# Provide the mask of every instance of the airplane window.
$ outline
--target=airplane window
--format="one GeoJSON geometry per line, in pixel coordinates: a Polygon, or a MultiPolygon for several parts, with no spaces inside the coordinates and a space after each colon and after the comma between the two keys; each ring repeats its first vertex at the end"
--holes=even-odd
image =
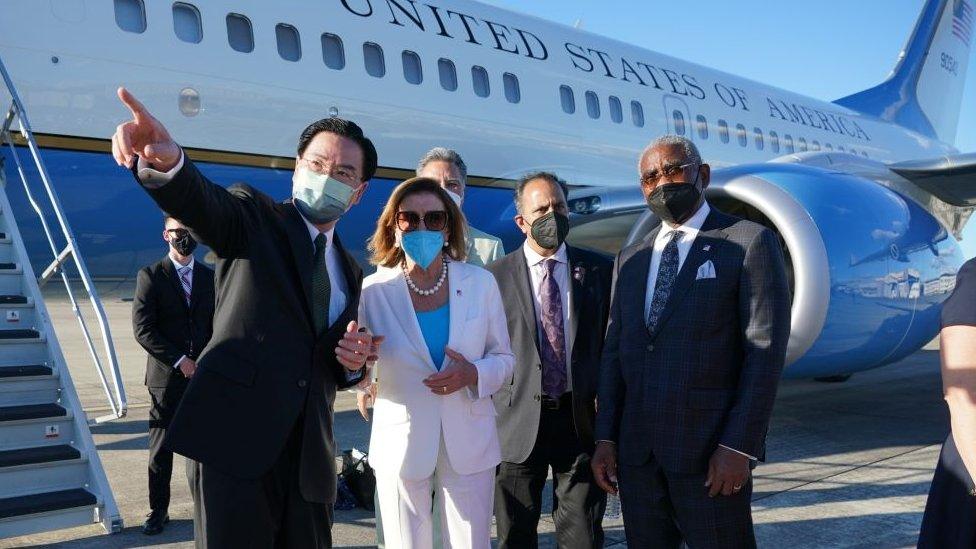
{"type": "Polygon", "coordinates": [[[121,30],[136,33],[143,33],[146,29],[147,25],[143,0],[114,0],[114,10],[116,23],[121,30]]]}
{"type": "Polygon", "coordinates": [[[586,91],[585,96],[587,111],[590,118],[597,119],[600,117],[600,106],[598,98],[595,92],[591,91],[586,91]]]}
{"type": "Polygon", "coordinates": [[[675,134],[682,136],[686,134],[685,121],[684,116],[682,112],[678,110],[674,110],[672,114],[673,118],[673,122],[674,130],[675,134]]]}
{"type": "Polygon", "coordinates": [[[779,153],[780,149],[780,145],[779,138],[777,132],[770,130],[769,135],[770,145],[773,153],[779,153]]]}
{"type": "Polygon", "coordinates": [[[621,103],[618,97],[612,95],[608,97],[609,105],[609,109],[611,120],[615,123],[621,123],[623,119],[622,108],[621,103]]]}
{"type": "Polygon", "coordinates": [[[748,141],[746,128],[741,124],[737,124],[736,127],[737,140],[739,145],[743,147],[747,146],[748,141]]]}
{"type": "Polygon", "coordinates": [[[841,152],[846,152],[844,147],[842,145],[838,145],[837,148],[838,151],[841,152]]]}
{"type": "Polygon", "coordinates": [[[795,151],[792,136],[788,134],[784,134],[783,138],[784,142],[784,147],[787,153],[794,153],[795,151]]]}
{"type": "Polygon", "coordinates": [[[644,117],[642,105],[637,101],[631,101],[632,120],[635,126],[640,127],[644,127],[644,117]]]}
{"type": "Polygon", "coordinates": [[[708,139],[708,126],[706,118],[702,115],[696,115],[696,126],[699,139],[708,139]]]}
{"type": "Polygon", "coordinates": [[[860,151],[863,156],[865,157],[869,157],[868,153],[865,151],[860,151]]]}
{"type": "Polygon", "coordinates": [[[511,103],[520,103],[520,89],[518,79],[514,74],[505,72],[503,75],[503,81],[506,100],[511,103]]]}
{"type": "Polygon", "coordinates": [[[226,22],[229,45],[236,51],[244,53],[249,53],[253,51],[254,47],[254,42],[252,26],[250,20],[243,15],[231,13],[227,15],[226,22]]]}
{"type": "Polygon", "coordinates": [[[366,42],[363,46],[364,62],[367,73],[371,76],[379,78],[385,76],[385,58],[381,47],[377,44],[370,42],[366,42]]]}
{"type": "Polygon", "coordinates": [[[172,10],[174,29],[176,36],[182,41],[190,43],[200,43],[202,39],[202,30],[200,13],[195,6],[181,2],[177,2],[173,4],[172,10]]]}
{"type": "Polygon", "coordinates": [[[441,87],[445,90],[450,91],[456,91],[458,87],[457,77],[454,63],[448,59],[442,58],[438,60],[438,68],[441,87]]]}
{"type": "Polygon", "coordinates": [[[802,137],[798,137],[797,140],[799,152],[805,152],[809,149],[808,148],[806,140],[802,137]]]}
{"type": "Polygon", "coordinates": [[[404,50],[402,53],[402,61],[404,78],[409,83],[415,85],[419,85],[423,80],[421,60],[415,52],[404,50]]]}
{"type": "Polygon", "coordinates": [[[295,62],[301,58],[301,49],[299,32],[295,27],[287,24],[279,23],[275,27],[276,35],[276,39],[278,52],[282,59],[295,62]]]}
{"type": "Polygon", "coordinates": [[[328,33],[323,33],[321,37],[323,60],[327,67],[334,70],[340,70],[344,68],[345,64],[344,50],[341,38],[334,34],[328,33]]]}
{"type": "Polygon", "coordinates": [[[575,101],[573,89],[566,85],[561,85],[559,89],[560,93],[560,98],[562,109],[566,114],[573,114],[575,111],[575,101]]]}
{"type": "Polygon", "coordinates": [[[754,138],[755,146],[757,150],[763,150],[764,146],[764,139],[763,134],[761,128],[755,127],[754,130],[754,138]]]}
{"type": "Polygon", "coordinates": [[[718,122],[719,134],[721,142],[725,144],[729,143],[730,139],[729,127],[727,122],[723,119],[719,119],[718,122]]]}
{"type": "Polygon", "coordinates": [[[471,70],[474,91],[477,96],[484,98],[490,96],[490,85],[487,70],[480,66],[473,66],[471,70]]]}
{"type": "Polygon", "coordinates": [[[820,151],[821,147],[820,143],[816,140],[812,140],[811,143],[811,149],[814,151],[820,151]]]}
{"type": "Polygon", "coordinates": [[[825,149],[829,151],[833,151],[834,150],[831,144],[827,143],[824,144],[825,149]]]}

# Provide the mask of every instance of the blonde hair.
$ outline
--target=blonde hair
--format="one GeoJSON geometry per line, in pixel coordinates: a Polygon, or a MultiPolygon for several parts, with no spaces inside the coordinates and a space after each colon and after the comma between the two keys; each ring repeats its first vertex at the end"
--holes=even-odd
{"type": "Polygon", "coordinates": [[[416,177],[400,183],[392,192],[379,218],[373,235],[367,243],[367,248],[371,254],[370,263],[377,266],[392,267],[404,261],[404,252],[396,243],[396,217],[402,203],[408,196],[425,193],[434,195],[442,202],[448,218],[446,228],[450,232],[446,239],[447,245],[444,251],[447,256],[457,261],[464,261],[466,257],[466,221],[460,209],[438,182],[430,178],[416,177]]]}

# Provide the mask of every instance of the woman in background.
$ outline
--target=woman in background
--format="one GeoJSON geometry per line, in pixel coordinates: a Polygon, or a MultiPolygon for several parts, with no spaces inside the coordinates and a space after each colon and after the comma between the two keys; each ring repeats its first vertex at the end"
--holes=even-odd
{"type": "Polygon", "coordinates": [[[489,548],[494,486],[494,470],[501,459],[491,395],[511,376],[514,364],[501,298],[493,276],[488,271],[465,264],[464,215],[435,180],[415,177],[397,186],[386,204],[369,245],[374,265],[385,267],[364,280],[360,306],[360,322],[384,337],[383,351],[375,367],[377,390],[370,445],[370,462],[376,472],[378,497],[387,548],[432,548],[432,495],[437,500],[444,547],[489,548]]]}

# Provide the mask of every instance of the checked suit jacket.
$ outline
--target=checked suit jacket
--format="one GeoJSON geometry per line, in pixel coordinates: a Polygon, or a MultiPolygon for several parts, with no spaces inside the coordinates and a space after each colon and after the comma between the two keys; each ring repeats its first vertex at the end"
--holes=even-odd
{"type": "Polygon", "coordinates": [[[775,234],[764,226],[727,215],[712,207],[679,273],[663,312],[653,332],[646,328],[644,313],[653,242],[660,228],[655,229],[643,242],[620,251],[616,260],[609,322],[602,360],[595,439],[616,442],[620,463],[642,466],[652,455],[665,470],[680,473],[705,473],[709,458],[719,444],[764,459],[767,428],[785,358],[790,329],[790,296],[782,250],[775,234]],[[698,278],[699,268],[709,260],[714,266],[714,277],[698,278]]]}
{"type": "Polygon", "coordinates": [[[309,502],[330,503],[335,501],[336,486],[333,406],[337,390],[360,382],[365,369],[355,378],[348,378],[334,351],[349,322],[357,319],[362,271],[335,235],[334,243],[339,253],[349,293],[346,308],[332,325],[316,335],[311,310],[311,286],[314,246],[304,221],[291,202],[276,203],[272,198],[248,186],[239,184],[226,189],[207,180],[186,156],[182,167],[168,183],[143,185],[152,199],[164,210],[186,225],[193,235],[217,254],[215,286],[216,300],[212,337],[197,361],[198,365],[171,423],[164,443],[173,451],[240,479],[258,479],[272,468],[293,429],[301,424],[302,434],[299,481],[301,495],[309,502]]]}

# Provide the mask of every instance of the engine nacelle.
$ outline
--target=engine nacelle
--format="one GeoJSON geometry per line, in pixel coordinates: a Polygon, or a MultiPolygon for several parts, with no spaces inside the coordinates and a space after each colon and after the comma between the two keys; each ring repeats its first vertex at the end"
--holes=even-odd
{"type": "MultiPolygon", "coordinates": [[[[819,377],[863,371],[897,361],[921,348],[938,333],[941,303],[951,292],[963,257],[957,242],[933,216],[914,201],[874,180],[802,164],[766,163],[714,170],[707,194],[709,203],[725,212],[763,224],[781,236],[793,295],[791,331],[786,372],[787,377],[819,377]]],[[[659,222],[645,209],[624,242],[637,242],[659,222]]],[[[586,233],[586,216],[574,216],[575,223],[586,233]]]]}

